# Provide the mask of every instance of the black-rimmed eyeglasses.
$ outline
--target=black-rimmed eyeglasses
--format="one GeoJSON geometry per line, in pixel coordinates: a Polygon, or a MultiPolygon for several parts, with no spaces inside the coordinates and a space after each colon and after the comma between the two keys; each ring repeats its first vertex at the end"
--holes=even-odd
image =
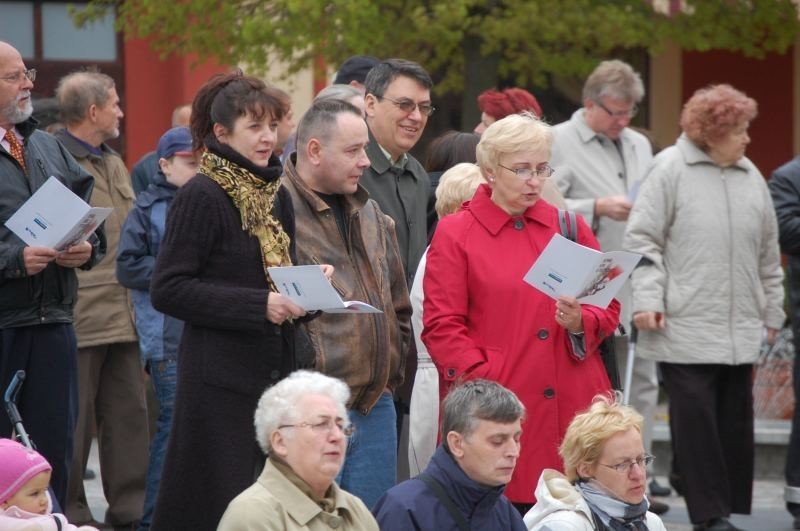
{"type": "Polygon", "coordinates": [[[389,101],[392,103],[405,113],[410,114],[417,108],[419,108],[420,113],[426,116],[430,116],[435,112],[436,108],[428,103],[424,103],[418,104],[412,100],[405,98],[398,100],[382,96],[377,99],[384,99],[389,101]]]}

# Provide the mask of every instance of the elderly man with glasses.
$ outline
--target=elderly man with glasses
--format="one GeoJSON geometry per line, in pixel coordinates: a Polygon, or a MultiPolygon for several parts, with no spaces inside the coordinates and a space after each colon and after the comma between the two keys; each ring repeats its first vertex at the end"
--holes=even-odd
{"type": "MultiPolygon", "coordinates": [[[[556,126],[551,164],[556,171],[554,178],[566,201],[567,208],[581,214],[590,225],[604,251],[620,250],[627,221],[639,185],[653,157],[651,144],[646,137],[629,126],[645,93],[640,75],[628,64],[618,60],[602,61],[586,80],[583,89],[583,107],[574,112],[570,120],[556,126]]],[[[658,393],[655,362],[636,358],[633,369],[633,376],[630,393],[631,403],[644,417],[642,435],[646,451],[651,451],[653,422],[658,393]]],[[[630,283],[626,284],[617,297],[622,305],[620,321],[627,328],[631,322],[630,307],[630,283]]],[[[615,345],[620,372],[624,375],[626,366],[627,338],[618,335],[615,345]]],[[[651,483],[651,494],[669,495],[669,489],[661,486],[653,479],[651,483]]],[[[654,502],[651,509],[659,513],[669,509],[666,505],[654,502]]]]}
{"type": "MultiPolygon", "coordinates": [[[[77,417],[77,347],[73,321],[73,308],[78,295],[75,268],[88,269],[102,258],[105,242],[101,228],[86,242],[61,250],[40,246],[28,246],[5,226],[6,222],[50,176],[55,176],[75,194],[89,202],[94,184],[94,178],[83,170],[61,144],[52,136],[36,129],[37,122],[32,117],[31,91],[37,72],[26,68],[19,52],[11,45],[0,41],[0,390],[5,390],[18,369],[26,371],[26,378],[18,406],[28,431],[41,453],[53,467],[51,484],[58,501],[63,507],[66,495],[68,471],[72,456],[72,439],[77,417]]],[[[0,416],[0,437],[10,437],[12,428],[5,414],[0,416]]]]}
{"type": "Polygon", "coordinates": [[[349,388],[342,381],[316,372],[297,371],[267,390],[260,399],[255,414],[255,426],[257,442],[268,457],[265,467],[256,482],[231,501],[219,524],[218,531],[328,530],[378,531],[378,525],[361,500],[338,487],[334,480],[343,464],[348,437],[354,433],[345,408],[350,395],[349,388]]]}

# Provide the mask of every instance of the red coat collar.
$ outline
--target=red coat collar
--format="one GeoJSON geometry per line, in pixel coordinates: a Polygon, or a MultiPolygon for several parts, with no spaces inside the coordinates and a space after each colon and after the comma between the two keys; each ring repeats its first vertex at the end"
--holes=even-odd
{"type": "Polygon", "coordinates": [[[492,235],[497,235],[505,225],[513,224],[516,219],[523,218],[528,221],[538,223],[544,226],[549,226],[552,216],[547,214],[553,207],[545,201],[540,199],[520,216],[511,216],[491,200],[491,188],[486,184],[481,184],[470,201],[466,203],[464,208],[470,211],[481,225],[492,235]]]}

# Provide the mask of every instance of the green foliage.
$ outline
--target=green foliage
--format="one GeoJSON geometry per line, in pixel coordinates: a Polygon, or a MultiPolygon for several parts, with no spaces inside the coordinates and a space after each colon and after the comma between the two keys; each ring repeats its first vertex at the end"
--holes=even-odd
{"type": "Polygon", "coordinates": [[[118,27],[129,37],[152,37],[156,48],[166,54],[196,52],[200,58],[212,57],[225,64],[245,63],[251,71],[264,72],[272,60],[288,64],[291,73],[305,67],[316,56],[335,66],[352,54],[369,54],[381,57],[400,56],[418,61],[437,75],[437,92],[458,92],[464,85],[465,63],[476,59],[464,42],[477,38],[481,42],[480,55],[496,57],[498,73],[524,86],[541,82],[546,75],[584,76],[598,61],[618,49],[640,48],[655,52],[669,39],[690,50],[726,49],[740,51],[749,56],[760,57],[769,51],[783,52],[792,44],[800,26],[797,9],[792,0],[695,0],[681,13],[670,16],[655,11],[651,1],[641,0],[175,0],[90,0],[88,7],[74,15],[78,24],[94,19],[110,8],[118,9],[118,27]]]}

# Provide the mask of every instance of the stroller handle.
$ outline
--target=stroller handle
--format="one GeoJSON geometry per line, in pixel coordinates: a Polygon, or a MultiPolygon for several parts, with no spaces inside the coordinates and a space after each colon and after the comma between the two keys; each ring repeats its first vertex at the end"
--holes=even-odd
{"type": "Polygon", "coordinates": [[[17,435],[21,443],[28,448],[36,449],[24,428],[21,417],[16,405],[17,396],[24,380],[26,375],[25,370],[18,370],[14,375],[11,382],[5,392],[4,397],[6,411],[17,435]]]}
{"type": "Polygon", "coordinates": [[[14,375],[8,387],[5,392],[4,398],[5,404],[12,403],[16,403],[18,393],[26,376],[26,372],[23,370],[18,370],[14,375]]]}

